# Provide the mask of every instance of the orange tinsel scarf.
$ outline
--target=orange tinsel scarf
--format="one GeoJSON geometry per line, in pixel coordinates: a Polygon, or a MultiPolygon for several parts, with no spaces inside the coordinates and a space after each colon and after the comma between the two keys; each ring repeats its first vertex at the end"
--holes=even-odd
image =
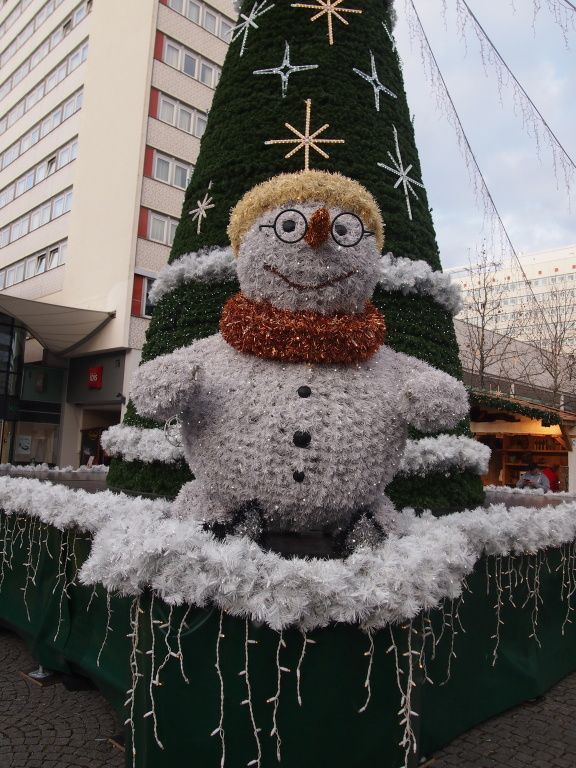
{"type": "Polygon", "coordinates": [[[385,340],[385,318],[374,305],[368,303],[364,312],[360,314],[337,314],[329,316],[310,311],[296,312],[274,308],[269,302],[256,302],[239,293],[229,299],[223,309],[220,324],[220,331],[224,339],[238,351],[263,358],[289,362],[341,363],[347,364],[365,361],[375,353],[385,340]]]}

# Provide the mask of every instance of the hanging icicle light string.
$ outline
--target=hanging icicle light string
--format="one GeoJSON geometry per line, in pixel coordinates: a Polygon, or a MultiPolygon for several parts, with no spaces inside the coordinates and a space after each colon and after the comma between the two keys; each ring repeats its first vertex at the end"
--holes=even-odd
{"type": "Polygon", "coordinates": [[[553,338],[552,329],[548,318],[529,280],[481,169],[471,145],[456,107],[413,0],[405,0],[409,31],[412,40],[418,39],[422,64],[434,91],[438,108],[443,113],[456,132],[458,146],[463,156],[476,199],[482,207],[485,218],[490,224],[490,239],[493,251],[495,235],[498,231],[501,251],[507,249],[513,261],[519,270],[523,281],[543,323],[553,338]]]}
{"type": "Polygon", "coordinates": [[[485,70],[491,67],[495,70],[501,102],[503,103],[503,90],[506,85],[511,85],[514,104],[521,114],[523,125],[535,141],[539,158],[543,138],[550,147],[555,177],[558,185],[560,172],[562,173],[568,201],[570,207],[571,190],[576,171],[576,164],[541,112],[509,66],[466,0],[455,0],[461,34],[465,36],[467,25],[471,23],[480,46],[480,55],[485,70]]]}

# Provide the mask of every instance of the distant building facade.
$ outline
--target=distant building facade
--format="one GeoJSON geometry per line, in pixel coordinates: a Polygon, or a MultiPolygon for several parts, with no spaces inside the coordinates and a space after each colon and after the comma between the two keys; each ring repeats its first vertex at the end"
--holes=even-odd
{"type": "MultiPolygon", "coordinates": [[[[576,290],[576,244],[558,248],[519,255],[519,259],[522,269],[516,264],[510,262],[494,272],[495,284],[501,287],[499,316],[494,318],[493,329],[505,333],[514,326],[518,338],[526,338],[530,336],[534,324],[542,321],[541,315],[533,305],[534,299],[543,306],[548,306],[557,300],[562,291],[572,292],[576,290]],[[515,323],[515,316],[521,314],[521,322],[515,323]]],[[[475,322],[476,311],[470,299],[473,292],[474,264],[446,269],[456,283],[460,284],[463,290],[465,305],[458,317],[464,321],[475,322]]],[[[574,328],[574,338],[576,346],[576,328],[574,328]]]]}

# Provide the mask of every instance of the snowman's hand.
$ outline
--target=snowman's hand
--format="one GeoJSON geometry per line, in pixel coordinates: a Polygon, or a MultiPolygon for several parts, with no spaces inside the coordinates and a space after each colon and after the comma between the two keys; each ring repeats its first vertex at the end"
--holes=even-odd
{"type": "Polygon", "coordinates": [[[161,420],[165,420],[182,413],[199,386],[198,380],[201,369],[200,365],[194,361],[194,351],[192,347],[185,347],[141,365],[134,374],[131,383],[130,396],[137,410],[140,415],[161,420]]]}
{"type": "Polygon", "coordinates": [[[451,428],[457,425],[459,421],[467,415],[469,408],[467,392],[463,384],[451,376],[430,366],[426,366],[426,370],[417,373],[407,380],[402,395],[403,408],[406,419],[409,424],[419,430],[428,432],[451,428]]]}

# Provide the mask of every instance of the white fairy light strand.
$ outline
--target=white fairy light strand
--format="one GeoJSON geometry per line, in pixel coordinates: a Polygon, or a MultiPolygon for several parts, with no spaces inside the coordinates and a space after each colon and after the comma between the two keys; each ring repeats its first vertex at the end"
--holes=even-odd
{"type": "Polygon", "coordinates": [[[240,673],[245,679],[247,694],[247,698],[240,703],[247,706],[252,726],[257,749],[257,757],[247,763],[247,767],[256,766],[256,768],[261,768],[262,750],[259,732],[261,731],[257,726],[254,711],[252,697],[252,690],[250,681],[249,660],[249,646],[252,644],[257,644],[257,641],[249,639],[249,619],[246,617],[245,622],[244,662],[244,670],[240,673]]]}
{"type": "Polygon", "coordinates": [[[154,679],[154,685],[158,686],[162,685],[160,678],[161,673],[167,665],[172,657],[177,658],[178,654],[174,652],[170,644],[170,634],[172,630],[172,619],[174,606],[170,604],[168,619],[164,624],[161,620],[155,620],[153,624],[157,625],[163,635],[164,642],[166,646],[166,653],[163,660],[157,669],[154,679]]]}
{"type": "Polygon", "coordinates": [[[374,640],[372,631],[368,629],[369,649],[363,654],[369,659],[366,677],[364,683],[364,687],[366,690],[366,699],[364,705],[357,711],[364,714],[370,702],[372,693],[371,686],[371,679],[374,656],[374,640]]]}
{"type": "Polygon", "coordinates": [[[219,735],[221,743],[221,755],[220,768],[225,768],[226,754],[226,749],[224,725],[224,680],[221,665],[221,640],[225,637],[223,633],[223,621],[224,611],[220,610],[216,647],[215,662],[215,668],[218,676],[220,696],[220,711],[218,727],[212,732],[211,736],[219,735]]]}
{"type": "Polygon", "coordinates": [[[302,668],[306,654],[308,644],[316,644],[316,641],[308,638],[306,632],[302,630],[303,643],[296,670],[296,685],[297,701],[299,706],[302,707],[301,684],[301,678],[302,668]]]}
{"type": "MultiPolygon", "coordinates": [[[[496,603],[494,607],[496,615],[496,627],[495,634],[491,637],[495,642],[492,655],[492,666],[494,667],[497,661],[500,642],[500,628],[504,623],[501,618],[501,614],[503,605],[502,570],[502,560],[501,555],[490,559],[494,561],[494,581],[496,592],[496,603]]],[[[488,565],[488,557],[487,562],[488,565]]]]}
{"type": "MultiPolygon", "coordinates": [[[[111,606],[111,594],[108,590],[106,593],[107,612],[107,616],[106,627],[104,636],[97,658],[97,667],[100,667],[100,662],[101,656],[107,642],[108,636],[111,631],[111,618],[113,612],[111,606]]],[[[92,598],[91,596],[90,600],[91,602],[92,598]]]]}
{"type": "Polygon", "coordinates": [[[564,545],[561,550],[562,586],[562,596],[566,602],[566,612],[562,628],[562,635],[565,634],[566,625],[572,623],[570,616],[574,612],[574,608],[572,604],[572,598],[576,590],[576,545],[573,541],[571,544],[564,545]]]}
{"type": "Polygon", "coordinates": [[[277,718],[281,692],[281,677],[283,672],[289,672],[289,669],[282,667],[280,661],[280,657],[281,649],[285,647],[285,642],[283,638],[283,631],[279,631],[277,647],[275,656],[277,675],[277,685],[275,695],[266,701],[273,704],[273,714],[272,718],[273,726],[270,735],[276,739],[276,756],[279,763],[281,762],[281,740],[277,718]]]}
{"type": "Polygon", "coordinates": [[[61,553],[64,552],[64,560],[61,571],[59,568],[52,594],[56,591],[62,577],[63,581],[59,599],[58,620],[56,631],[53,640],[55,642],[60,632],[63,621],[63,612],[64,596],[67,600],[71,598],[68,593],[68,589],[76,578],[76,573],[73,577],[72,581],[68,582],[68,565],[70,561],[71,533],[73,541],[75,540],[75,531],[68,529],[65,533],[65,540],[61,542],[61,553]]]}
{"type": "Polygon", "coordinates": [[[154,615],[155,593],[152,592],[149,610],[151,642],[151,648],[146,651],[146,655],[150,655],[150,674],[148,687],[150,699],[150,710],[143,715],[143,718],[152,717],[154,738],[159,748],[163,750],[164,748],[158,734],[158,727],[154,693],[155,681],[155,666],[156,648],[155,625],[154,615]]]}
{"type": "Polygon", "coordinates": [[[454,624],[455,615],[454,612],[454,599],[449,599],[450,609],[448,613],[443,612],[443,620],[444,624],[440,639],[444,633],[444,628],[447,627],[450,633],[450,644],[448,656],[446,676],[444,680],[439,684],[442,686],[447,684],[451,680],[452,664],[452,660],[456,658],[455,647],[455,640],[457,633],[454,624]]]}
{"type": "Polygon", "coordinates": [[[23,593],[23,599],[27,616],[28,622],[32,621],[31,620],[29,608],[27,600],[27,594],[28,586],[31,580],[32,556],[34,533],[36,526],[36,520],[33,519],[27,527],[28,529],[28,542],[26,562],[24,564],[26,571],[25,585],[22,589],[23,593]]]}
{"type": "Polygon", "coordinates": [[[186,620],[193,607],[189,605],[180,622],[177,634],[177,640],[178,656],[180,667],[181,675],[185,683],[189,684],[190,682],[184,670],[184,656],[182,644],[182,637],[183,629],[188,627],[186,620]]]}
{"type": "Polygon", "coordinates": [[[130,632],[127,637],[131,640],[131,650],[129,662],[131,673],[131,688],[127,691],[128,699],[124,702],[125,706],[129,706],[129,717],[125,720],[124,725],[128,725],[130,729],[131,739],[131,748],[132,768],[136,768],[135,720],[134,722],[136,688],[139,684],[139,680],[143,675],[139,671],[138,659],[139,627],[140,615],[142,611],[140,607],[140,595],[132,601],[130,608],[130,632]]]}

